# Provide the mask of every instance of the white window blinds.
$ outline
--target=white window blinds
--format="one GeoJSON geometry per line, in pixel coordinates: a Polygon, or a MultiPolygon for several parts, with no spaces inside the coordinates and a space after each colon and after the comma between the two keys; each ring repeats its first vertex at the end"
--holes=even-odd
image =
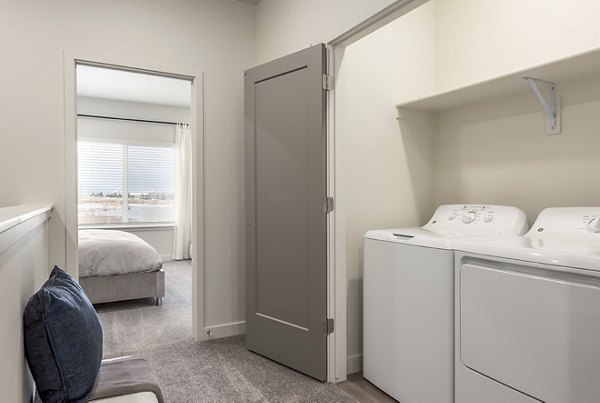
{"type": "Polygon", "coordinates": [[[136,145],[87,141],[78,141],[79,225],[138,223],[136,224],[173,222],[174,217],[174,151],[173,146],[136,145]]]}

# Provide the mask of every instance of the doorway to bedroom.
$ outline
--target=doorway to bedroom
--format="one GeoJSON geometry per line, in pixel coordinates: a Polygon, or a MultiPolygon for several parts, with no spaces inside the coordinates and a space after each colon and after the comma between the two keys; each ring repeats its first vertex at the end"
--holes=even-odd
{"type": "Polygon", "coordinates": [[[173,340],[192,337],[192,236],[193,232],[192,161],[193,152],[192,125],[192,81],[186,78],[93,64],[76,63],[76,138],[78,263],[80,284],[98,311],[105,333],[105,355],[125,351],[138,352],[136,346],[157,342],[156,337],[173,340]]]}

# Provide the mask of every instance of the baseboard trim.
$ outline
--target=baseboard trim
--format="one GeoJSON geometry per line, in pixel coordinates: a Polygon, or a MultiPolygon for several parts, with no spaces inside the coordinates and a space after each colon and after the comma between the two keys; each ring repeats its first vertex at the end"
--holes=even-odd
{"type": "Polygon", "coordinates": [[[227,337],[238,335],[245,334],[245,321],[238,321],[240,322],[235,322],[205,327],[204,331],[208,334],[210,330],[210,339],[227,337]]]}
{"type": "Polygon", "coordinates": [[[347,374],[350,374],[358,372],[362,370],[363,366],[363,354],[357,354],[353,355],[347,356],[347,374]]]}

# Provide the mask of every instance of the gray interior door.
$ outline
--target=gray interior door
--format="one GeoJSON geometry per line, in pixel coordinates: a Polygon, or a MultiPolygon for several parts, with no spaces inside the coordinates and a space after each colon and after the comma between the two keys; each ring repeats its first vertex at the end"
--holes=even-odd
{"type": "Polygon", "coordinates": [[[326,274],[326,213],[324,207],[326,196],[326,94],[322,83],[325,70],[325,45],[318,45],[251,69],[245,72],[245,100],[246,206],[247,229],[246,236],[246,342],[249,349],[320,380],[325,380],[327,363],[326,346],[327,279],[326,274]]]}

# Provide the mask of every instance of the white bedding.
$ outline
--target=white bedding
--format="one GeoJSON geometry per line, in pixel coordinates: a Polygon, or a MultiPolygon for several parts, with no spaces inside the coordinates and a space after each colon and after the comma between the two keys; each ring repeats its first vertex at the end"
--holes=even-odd
{"type": "Polygon", "coordinates": [[[159,270],[162,266],[162,260],[154,248],[137,236],[126,232],[113,230],[79,230],[79,277],[105,276],[141,272],[149,272],[159,270]]]}

